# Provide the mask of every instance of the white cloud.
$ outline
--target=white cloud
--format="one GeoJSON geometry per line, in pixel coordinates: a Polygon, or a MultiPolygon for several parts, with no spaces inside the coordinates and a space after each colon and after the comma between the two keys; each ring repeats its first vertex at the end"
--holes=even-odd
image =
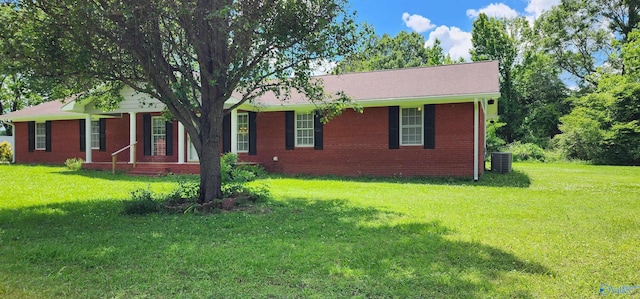
{"type": "Polygon", "coordinates": [[[312,75],[315,76],[330,74],[336,67],[337,66],[337,62],[328,60],[326,59],[321,59],[312,61],[310,66],[312,70],[312,75]]]}
{"type": "Polygon", "coordinates": [[[463,31],[459,28],[454,26],[450,27],[444,26],[440,26],[428,35],[429,37],[426,43],[426,46],[432,46],[437,38],[440,42],[444,52],[449,54],[454,60],[461,57],[468,61],[470,60],[469,50],[472,48],[471,33],[463,31]]]}
{"type": "Polygon", "coordinates": [[[554,6],[558,5],[560,2],[560,0],[530,0],[528,5],[525,9],[525,13],[526,12],[535,19],[536,18],[540,16],[544,11],[548,10],[554,6]]]}
{"type": "MultiPolygon", "coordinates": [[[[471,18],[477,18],[481,13],[485,13],[488,17],[505,18],[510,19],[518,17],[518,12],[506,5],[502,3],[493,3],[478,10],[472,9],[468,9],[466,12],[467,16],[471,18]]],[[[530,0],[535,1],[537,0],[530,0]]]]}
{"type": "Polygon", "coordinates": [[[434,28],[435,26],[429,19],[417,14],[410,15],[410,14],[406,12],[402,14],[402,19],[406,26],[419,33],[422,33],[434,28]]]}

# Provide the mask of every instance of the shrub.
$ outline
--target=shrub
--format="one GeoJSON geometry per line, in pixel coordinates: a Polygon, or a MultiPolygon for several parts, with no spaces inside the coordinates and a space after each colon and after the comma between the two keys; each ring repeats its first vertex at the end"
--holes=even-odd
{"type": "Polygon", "coordinates": [[[144,189],[140,188],[131,192],[131,201],[124,201],[124,210],[125,214],[130,215],[142,215],[159,212],[161,211],[161,203],[153,199],[153,193],[148,189],[144,189]]]}
{"type": "Polygon", "coordinates": [[[179,181],[178,186],[174,189],[167,195],[165,199],[166,203],[171,205],[189,203],[195,203],[199,196],[199,189],[200,187],[198,181],[179,181]]]}
{"type": "Polygon", "coordinates": [[[70,158],[65,161],[65,166],[69,169],[73,171],[77,171],[81,169],[84,162],[84,160],[80,158],[70,158]]]}
{"type": "Polygon", "coordinates": [[[0,143],[0,162],[6,162],[10,163],[13,159],[13,155],[11,145],[9,142],[5,141],[0,143]]]}
{"type": "Polygon", "coordinates": [[[487,129],[486,140],[487,152],[498,152],[506,143],[504,139],[500,138],[497,134],[497,130],[506,125],[506,123],[498,122],[490,122],[487,124],[486,131],[487,129]]]}
{"type": "MultiPolygon", "coordinates": [[[[131,200],[125,202],[125,213],[131,215],[140,215],[164,211],[169,212],[177,212],[210,211],[212,207],[220,207],[222,201],[218,202],[201,204],[197,203],[199,196],[200,186],[198,180],[181,180],[176,187],[167,194],[155,194],[147,189],[136,189],[131,194],[131,200]]],[[[262,167],[254,165],[238,165],[237,155],[230,153],[222,156],[221,161],[222,192],[224,198],[234,198],[234,204],[240,204],[248,202],[264,201],[269,198],[270,194],[267,186],[247,186],[246,183],[252,181],[257,177],[266,173],[262,167]]]]}
{"type": "Polygon", "coordinates": [[[507,151],[512,152],[513,161],[539,161],[543,162],[546,160],[545,151],[539,146],[533,143],[521,143],[518,141],[512,143],[507,146],[507,151]]]}

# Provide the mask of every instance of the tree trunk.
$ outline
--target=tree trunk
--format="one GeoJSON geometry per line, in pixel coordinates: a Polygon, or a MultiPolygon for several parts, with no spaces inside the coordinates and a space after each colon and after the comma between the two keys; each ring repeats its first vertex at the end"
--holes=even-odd
{"type": "Polygon", "coordinates": [[[222,129],[222,121],[224,113],[222,105],[209,111],[209,117],[203,117],[201,124],[201,148],[198,153],[200,160],[200,192],[199,203],[209,202],[222,198],[220,164],[220,144],[222,129]]]}

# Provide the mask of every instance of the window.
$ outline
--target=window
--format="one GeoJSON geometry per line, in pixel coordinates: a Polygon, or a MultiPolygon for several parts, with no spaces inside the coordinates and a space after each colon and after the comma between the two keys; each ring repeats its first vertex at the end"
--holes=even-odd
{"type": "Polygon", "coordinates": [[[35,149],[38,150],[45,150],[46,148],[46,124],[44,123],[36,123],[35,126],[35,149]]]}
{"type": "Polygon", "coordinates": [[[314,146],[314,116],[311,112],[306,114],[296,114],[295,129],[295,134],[296,146],[301,147],[310,147],[314,146]]]}
{"type": "Polygon", "coordinates": [[[100,147],[100,122],[98,121],[91,121],[91,148],[94,149],[99,149],[100,147]]]}
{"type": "Polygon", "coordinates": [[[151,136],[152,146],[152,150],[151,154],[154,156],[166,156],[166,123],[164,117],[159,116],[157,117],[152,117],[152,132],[151,136]]]}
{"type": "Polygon", "coordinates": [[[237,152],[249,152],[249,117],[248,113],[237,113],[237,152]]]}
{"type": "Polygon", "coordinates": [[[402,108],[400,117],[401,121],[401,136],[400,145],[406,146],[419,145],[423,145],[423,116],[422,109],[418,108],[402,108]]]}

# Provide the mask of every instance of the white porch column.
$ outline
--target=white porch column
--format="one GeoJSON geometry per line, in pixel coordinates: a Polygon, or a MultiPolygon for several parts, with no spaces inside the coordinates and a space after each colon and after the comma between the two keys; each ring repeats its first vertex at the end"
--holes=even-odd
{"type": "MultiPolygon", "coordinates": [[[[136,125],[137,127],[136,120],[136,112],[129,112],[130,122],[130,140],[129,144],[131,145],[135,143],[136,141],[136,125]]],[[[129,151],[130,153],[130,159],[129,163],[133,164],[135,159],[135,154],[137,154],[133,151],[133,147],[131,147],[129,151]]],[[[136,149],[140,146],[136,145],[136,149]]]]}
{"type": "Polygon", "coordinates": [[[238,131],[237,116],[237,109],[233,109],[235,110],[232,110],[230,115],[231,119],[231,151],[232,153],[236,153],[238,152],[237,147],[237,135],[238,131]]]}
{"type": "Polygon", "coordinates": [[[185,162],[185,130],[184,125],[180,122],[178,122],[178,163],[182,164],[183,163],[185,162]]]}
{"type": "Polygon", "coordinates": [[[474,181],[478,181],[479,177],[478,169],[479,163],[479,153],[478,149],[479,143],[479,109],[478,100],[477,97],[474,101],[474,156],[474,181]]]}
{"type": "Polygon", "coordinates": [[[92,134],[92,122],[91,115],[89,114],[88,113],[85,119],[85,162],[88,163],[92,163],[92,144],[91,140],[92,134]]]}

